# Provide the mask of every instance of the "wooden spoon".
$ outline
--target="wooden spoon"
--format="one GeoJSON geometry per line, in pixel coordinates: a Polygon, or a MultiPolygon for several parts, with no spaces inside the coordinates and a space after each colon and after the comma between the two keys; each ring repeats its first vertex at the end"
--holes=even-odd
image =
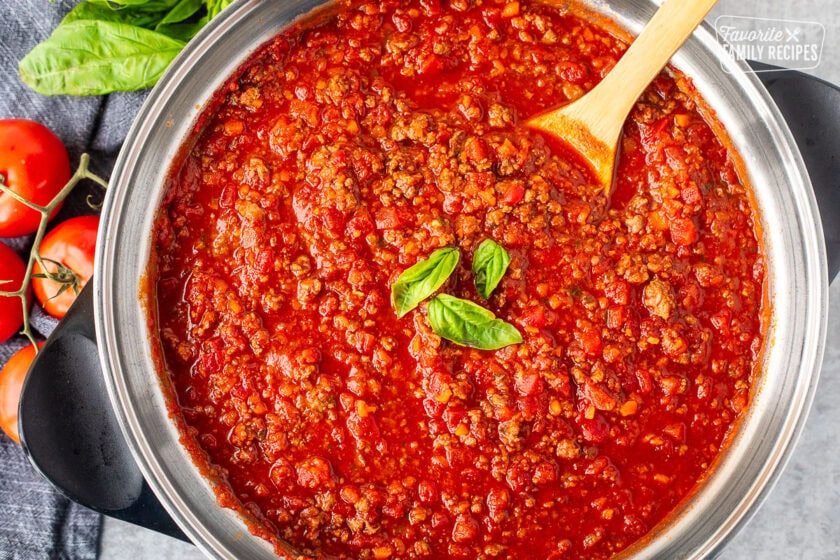
{"type": "Polygon", "coordinates": [[[603,80],[587,94],[572,103],[536,116],[526,121],[526,125],[564,141],[581,154],[593,167],[596,175],[607,193],[611,189],[619,137],[627,116],[644,89],[653,80],[708,13],[717,0],[665,0],[643,31],[603,80]]]}

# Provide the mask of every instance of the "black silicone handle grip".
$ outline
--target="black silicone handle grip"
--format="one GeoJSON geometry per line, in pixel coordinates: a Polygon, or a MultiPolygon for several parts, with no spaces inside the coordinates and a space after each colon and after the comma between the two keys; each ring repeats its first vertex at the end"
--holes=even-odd
{"type": "Polygon", "coordinates": [[[183,540],[188,540],[159,503],[141,474],[124,440],[109,400],[99,364],[94,329],[92,285],[88,285],[80,294],[77,300],[39,353],[30,370],[22,391],[20,407],[21,440],[33,465],[67,497],[87,507],[107,515],[146,527],[183,540]]]}
{"type": "Polygon", "coordinates": [[[758,75],[782,113],[796,141],[809,173],[819,207],[827,250],[829,279],[833,280],[840,270],[840,87],[797,71],[783,69],[759,63],[750,63],[758,71],[758,75]]]}

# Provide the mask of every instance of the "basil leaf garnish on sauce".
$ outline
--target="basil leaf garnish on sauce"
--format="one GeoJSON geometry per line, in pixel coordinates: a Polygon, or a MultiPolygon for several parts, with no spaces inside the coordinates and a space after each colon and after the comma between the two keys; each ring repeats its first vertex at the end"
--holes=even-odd
{"type": "Polygon", "coordinates": [[[443,248],[435,251],[426,259],[419,262],[407,269],[401,274],[393,285],[391,291],[391,301],[399,317],[403,316],[414,308],[440,288],[453,272],[459,262],[460,254],[456,248],[443,248]]]}
{"type": "Polygon", "coordinates": [[[504,275],[511,261],[511,257],[503,247],[491,239],[485,239],[478,247],[474,254],[473,261],[473,271],[475,275],[475,285],[478,292],[484,299],[488,299],[504,275]]]}
{"type": "Polygon", "coordinates": [[[512,325],[498,318],[490,311],[472,302],[445,294],[440,294],[430,301],[428,309],[428,318],[432,328],[438,335],[457,344],[485,350],[494,350],[513,344],[521,343],[523,339],[519,331],[512,325]]]}

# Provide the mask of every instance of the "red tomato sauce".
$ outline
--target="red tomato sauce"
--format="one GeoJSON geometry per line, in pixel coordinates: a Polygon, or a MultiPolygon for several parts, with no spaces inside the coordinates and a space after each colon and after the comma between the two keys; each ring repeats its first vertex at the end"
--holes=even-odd
{"type": "Polygon", "coordinates": [[[519,124],[538,111],[576,99],[607,74],[627,46],[605,31],[558,8],[535,2],[388,0],[374,3],[354,2],[327,16],[285,31],[251,58],[217,95],[190,147],[173,167],[157,221],[153,263],[155,326],[162,345],[161,372],[171,382],[195,460],[225,480],[220,500],[258,518],[258,533],[282,539],[307,556],[318,558],[608,558],[638,540],[666,518],[708,473],[748,403],[762,345],[763,262],[748,192],[735,170],[735,157],[714,134],[687,78],[664,72],[642,95],[625,126],[615,192],[604,194],[581,161],[519,124]],[[390,288],[401,272],[443,246],[459,248],[462,261],[440,291],[476,302],[518,328],[524,341],[492,352],[468,348],[443,340],[429,326],[426,301],[399,319],[390,302],[390,288]],[[473,251],[487,238],[507,249],[512,264],[487,302],[476,293],[471,266],[473,251]]]}

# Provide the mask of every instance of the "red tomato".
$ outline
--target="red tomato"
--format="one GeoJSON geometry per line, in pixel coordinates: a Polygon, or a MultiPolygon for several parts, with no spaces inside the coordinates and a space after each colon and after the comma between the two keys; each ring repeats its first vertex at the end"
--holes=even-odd
{"type": "MultiPolygon", "coordinates": [[[[14,291],[19,289],[24,278],[26,265],[16,252],[4,244],[0,242],[0,291],[14,291]]],[[[23,323],[23,312],[19,297],[8,297],[0,296],[0,344],[16,333],[23,323]]]]}
{"type": "MultiPolygon", "coordinates": [[[[93,273],[95,245],[99,222],[99,216],[80,216],[63,221],[45,236],[40,247],[40,253],[48,270],[52,273],[60,272],[58,267],[53,261],[60,263],[76,275],[75,286],[71,285],[62,291],[62,283],[45,278],[33,278],[32,284],[36,297],[47,313],[59,319],[63,317],[93,273]]],[[[33,274],[42,274],[43,270],[36,261],[33,274]]]]}
{"type": "MultiPolygon", "coordinates": [[[[46,127],[37,122],[20,119],[0,119],[0,174],[3,178],[4,185],[31,202],[41,205],[47,205],[68,181],[71,175],[70,163],[65,147],[59,138],[46,127]]],[[[29,234],[37,230],[40,219],[40,214],[17,201],[7,194],[0,194],[0,237],[14,237],[29,234]]],[[[60,209],[56,208],[51,217],[60,209]]]]}
{"type": "MultiPolygon", "coordinates": [[[[36,354],[33,345],[29,344],[14,354],[0,371],[0,427],[15,443],[20,443],[18,427],[18,412],[21,389],[31,364],[36,354]]],[[[39,342],[39,348],[45,343],[39,342]]]]}

